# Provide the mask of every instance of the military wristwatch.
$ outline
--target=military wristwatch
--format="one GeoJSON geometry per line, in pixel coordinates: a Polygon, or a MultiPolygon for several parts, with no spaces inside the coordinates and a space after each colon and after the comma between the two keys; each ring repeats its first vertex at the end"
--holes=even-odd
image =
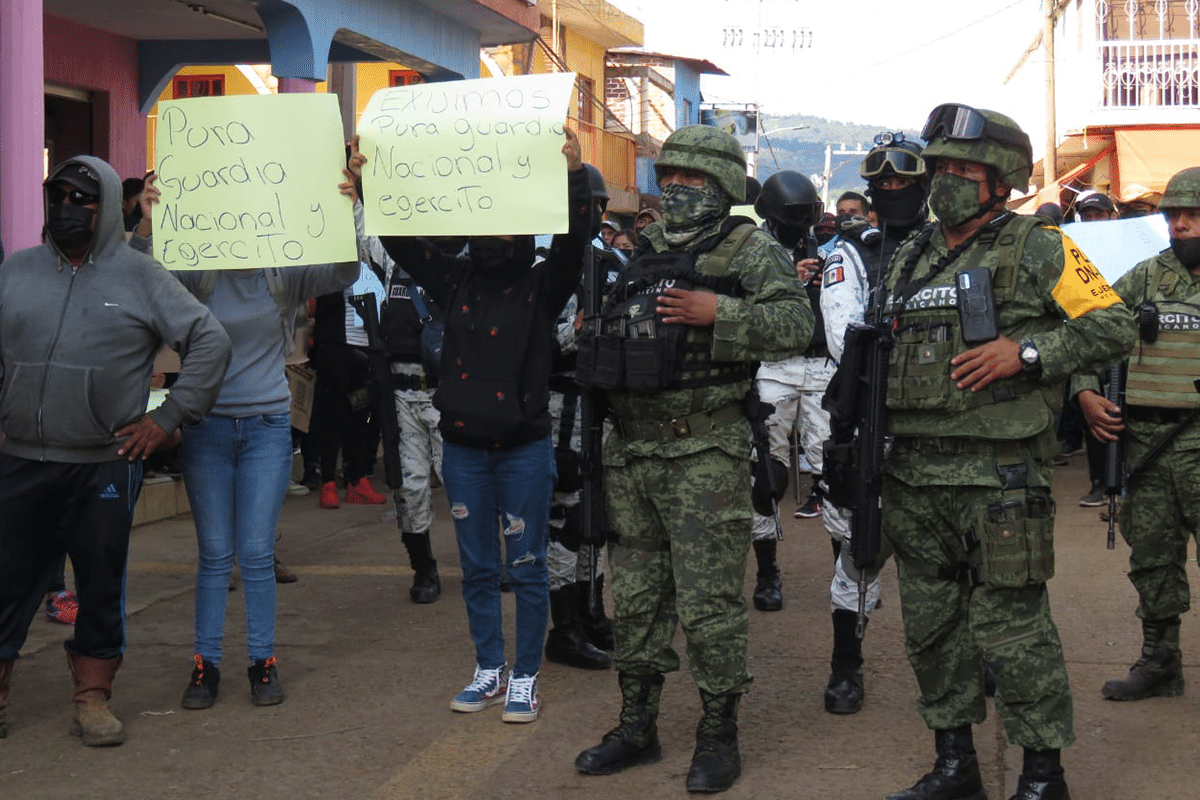
{"type": "Polygon", "coordinates": [[[1028,372],[1033,372],[1039,370],[1041,365],[1040,354],[1035,344],[1029,339],[1025,339],[1019,342],[1019,356],[1023,371],[1028,372]]]}

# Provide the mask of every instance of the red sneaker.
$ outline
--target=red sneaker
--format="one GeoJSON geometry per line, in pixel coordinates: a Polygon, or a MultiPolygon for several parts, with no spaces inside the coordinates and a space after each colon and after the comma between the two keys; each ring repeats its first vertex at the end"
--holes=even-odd
{"type": "Polygon", "coordinates": [[[330,481],[322,484],[320,494],[320,506],[325,509],[335,509],[340,508],[340,503],[336,482],[330,481]]]}
{"type": "Polygon", "coordinates": [[[347,503],[375,505],[386,503],[386,498],[375,490],[366,476],[363,476],[360,480],[347,488],[345,498],[347,503]]]}
{"type": "Polygon", "coordinates": [[[46,601],[46,616],[52,621],[72,626],[76,621],[78,610],[78,603],[73,593],[65,589],[55,594],[46,601]]]}

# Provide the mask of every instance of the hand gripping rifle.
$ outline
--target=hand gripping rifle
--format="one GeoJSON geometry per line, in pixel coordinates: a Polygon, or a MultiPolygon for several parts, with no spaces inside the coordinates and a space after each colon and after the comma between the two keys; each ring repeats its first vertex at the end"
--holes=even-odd
{"type": "MultiPolygon", "coordinates": [[[[1115,528],[1118,502],[1125,483],[1124,464],[1125,459],[1124,446],[1124,432],[1117,439],[1105,445],[1104,489],[1108,499],[1108,516],[1107,549],[1111,550],[1115,548],[1115,528]]],[[[1108,383],[1105,390],[1105,399],[1124,410],[1124,404],[1126,369],[1121,363],[1110,367],[1108,374],[1108,383]]]]}
{"type": "Polygon", "coordinates": [[[403,473],[399,454],[400,430],[395,407],[395,397],[390,362],[380,329],[377,301],[373,292],[364,294],[347,296],[347,300],[362,320],[368,339],[367,351],[370,367],[368,380],[369,394],[374,412],[379,416],[386,484],[393,490],[398,528],[402,526],[401,514],[403,473]]]}

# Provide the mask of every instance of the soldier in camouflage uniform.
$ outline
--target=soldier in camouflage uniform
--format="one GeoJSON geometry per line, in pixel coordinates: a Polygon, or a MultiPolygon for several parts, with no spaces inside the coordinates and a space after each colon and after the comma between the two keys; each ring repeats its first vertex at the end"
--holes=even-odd
{"type": "MultiPolygon", "coordinates": [[[[1119,519],[1121,534],[1131,548],[1129,577],[1137,591],[1144,638],[1141,655],[1126,678],[1107,681],[1102,688],[1103,696],[1116,700],[1138,700],[1151,696],[1182,696],[1184,684],[1180,651],[1180,616],[1190,608],[1190,591],[1186,572],[1188,539],[1197,536],[1200,488],[1200,427],[1195,422],[1200,403],[1193,381],[1200,376],[1200,166],[1178,172],[1168,183],[1160,207],[1169,222],[1170,248],[1140,263],[1113,286],[1129,306],[1143,308],[1153,323],[1138,325],[1138,337],[1130,354],[1124,414],[1127,421],[1126,464],[1136,463],[1163,438],[1180,428],[1164,449],[1130,479],[1119,519]]],[[[1077,396],[1094,436],[1102,442],[1113,441],[1124,428],[1118,407],[1099,394],[1094,377],[1077,396]]]]}
{"type": "Polygon", "coordinates": [[[615,614],[616,661],[623,700],[619,726],[575,760],[582,773],[608,774],[661,757],[656,721],[664,674],[680,667],[672,641],[678,623],[685,631],[689,666],[700,693],[703,710],[687,784],[689,792],[716,792],[729,788],[740,774],[736,721],[738,702],[752,680],[746,662],[748,615],[743,588],[751,528],[749,424],[742,409],[758,361],[783,359],[803,349],[812,333],[813,316],[790,258],[778,244],[747,220],[729,219],[730,204],[743,201],[746,163],[740,147],[731,135],[709,126],[689,126],[668,137],[656,165],[665,219],[648,227],[604,311],[598,333],[581,341],[576,378],[608,389],[615,424],[603,447],[609,524],[615,538],[610,548],[615,614]]]}
{"type": "Polygon", "coordinates": [[[970,727],[986,718],[983,659],[995,670],[997,709],[1010,741],[1025,750],[1016,799],[1063,800],[1069,796],[1060,761],[1060,750],[1073,742],[1072,702],[1058,634],[1051,618],[1046,583],[1053,574],[1053,502],[1049,493],[1055,452],[1054,408],[1065,378],[1077,370],[1097,370],[1130,347],[1132,315],[1075,244],[1041,219],[1007,213],[1004,203],[1013,188],[1027,186],[1032,163],[1028,137],[1008,116],[960,105],[935,107],[921,136],[929,142],[923,154],[932,175],[929,202],[938,220],[899,247],[885,275],[883,296],[894,339],[887,393],[887,431],[892,437],[883,492],[883,531],[896,552],[907,652],[920,686],[919,711],[935,735],[937,763],[914,787],[891,795],[888,800],[985,800],[970,727]],[[995,298],[990,318],[958,312],[958,294],[972,285],[989,284],[995,298]]]}

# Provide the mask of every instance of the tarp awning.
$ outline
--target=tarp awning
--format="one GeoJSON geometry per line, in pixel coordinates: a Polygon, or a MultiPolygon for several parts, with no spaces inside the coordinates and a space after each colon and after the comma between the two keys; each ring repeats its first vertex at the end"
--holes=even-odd
{"type": "Polygon", "coordinates": [[[1200,164],[1200,128],[1179,129],[1128,129],[1115,131],[1119,169],[1119,179],[1121,186],[1137,183],[1157,192],[1163,191],[1169,178],[1183,169],[1200,164]]]}

